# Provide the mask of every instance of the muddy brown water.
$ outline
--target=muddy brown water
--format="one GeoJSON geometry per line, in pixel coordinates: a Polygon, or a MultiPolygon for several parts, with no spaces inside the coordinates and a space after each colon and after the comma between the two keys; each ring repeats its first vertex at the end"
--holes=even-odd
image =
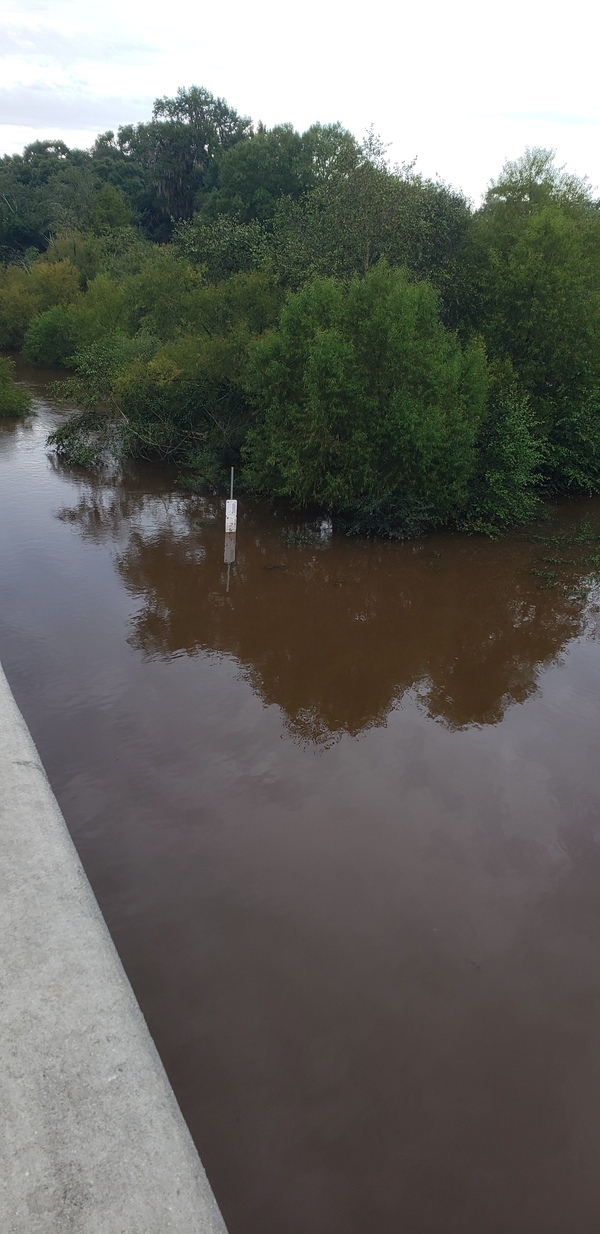
{"type": "Polygon", "coordinates": [[[169,472],[143,465],[97,479],[63,466],[45,450],[45,435],[60,415],[38,374],[23,374],[36,388],[38,415],[22,423],[0,422],[0,654],[212,1182],[231,1234],[594,1234],[600,1227],[600,659],[598,601],[600,502],[576,502],[553,509],[543,524],[495,543],[448,534],[404,544],[348,540],[322,525],[241,500],[236,563],[223,565],[224,502],[183,497],[169,472]]]}

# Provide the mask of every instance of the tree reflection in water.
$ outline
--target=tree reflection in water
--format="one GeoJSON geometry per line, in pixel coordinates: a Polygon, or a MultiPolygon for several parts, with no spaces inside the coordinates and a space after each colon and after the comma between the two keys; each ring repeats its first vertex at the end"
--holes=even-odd
{"type": "Polygon", "coordinates": [[[587,600],[581,585],[587,567],[572,565],[559,586],[545,588],[532,570],[540,545],[517,535],[495,542],[449,534],[401,544],[328,537],[318,518],[301,523],[286,511],[270,511],[246,500],[241,504],[235,564],[230,564],[230,590],[223,550],[224,503],[149,490],[149,472],[135,468],[120,483],[81,482],[78,503],[57,515],[77,525],[84,537],[115,543],[117,572],[138,606],[132,618],[131,645],[146,657],[165,659],[202,653],[232,657],[265,703],[280,706],[289,732],[301,742],[323,744],[385,724],[388,713],[411,691],[430,716],[454,729],[498,723],[508,706],[525,701],[535,690],[539,675],[584,628],[587,600]]]}

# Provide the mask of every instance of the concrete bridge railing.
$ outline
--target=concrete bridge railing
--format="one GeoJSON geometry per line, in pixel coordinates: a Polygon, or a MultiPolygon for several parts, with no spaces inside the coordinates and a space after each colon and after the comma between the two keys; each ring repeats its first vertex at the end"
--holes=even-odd
{"type": "Polygon", "coordinates": [[[224,1223],[163,1068],[72,843],[33,742],[0,667],[0,1231],[11,1234],[226,1234],[224,1223]]]}

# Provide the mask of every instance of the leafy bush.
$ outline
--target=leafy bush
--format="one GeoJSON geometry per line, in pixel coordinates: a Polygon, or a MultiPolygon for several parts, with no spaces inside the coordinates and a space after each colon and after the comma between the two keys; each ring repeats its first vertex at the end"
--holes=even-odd
{"type": "Polygon", "coordinates": [[[166,287],[169,294],[155,315],[143,314],[142,320],[159,326],[168,337],[163,342],[143,328],[132,338],[121,330],[108,334],[77,352],[75,377],[64,385],[63,392],[84,407],[83,417],[73,417],[49,439],[66,459],[98,463],[106,450],[137,457],[179,460],[191,470],[194,485],[204,480],[215,484],[221,465],[239,461],[239,450],[246,434],[250,413],[246,385],[249,340],[278,320],[281,292],[270,276],[254,271],[239,274],[214,286],[203,286],[197,275],[179,261],[161,259],[145,266],[142,278],[131,279],[121,296],[119,286],[104,276],[97,276],[73,318],[81,335],[95,322],[99,333],[111,317],[128,321],[133,294],[148,303],[166,287]],[[184,334],[177,327],[177,279],[184,275],[179,304],[193,320],[184,334]],[[169,299],[175,313],[170,321],[169,299]]]}
{"type": "Polygon", "coordinates": [[[125,300],[131,333],[144,330],[165,341],[189,330],[194,314],[195,293],[201,288],[202,277],[200,272],[179,259],[173,249],[166,247],[156,248],[153,255],[145,261],[138,274],[129,277],[125,283],[125,300]]]}
{"type": "Polygon", "coordinates": [[[31,398],[27,391],[16,386],[14,382],[14,364],[7,358],[0,358],[0,417],[16,417],[25,415],[31,409],[31,398]]]}
{"type": "Polygon", "coordinates": [[[32,265],[29,274],[29,284],[31,293],[35,300],[37,313],[41,313],[56,305],[67,305],[74,304],[78,299],[80,295],[78,272],[76,266],[66,258],[56,262],[49,262],[41,259],[32,265]]]}
{"type": "Polygon", "coordinates": [[[462,525],[467,529],[492,535],[511,526],[524,523],[533,518],[539,505],[537,490],[543,449],[536,430],[528,399],[519,390],[509,365],[492,366],[486,410],[477,438],[477,465],[470,487],[467,509],[462,525]]]}
{"type": "Polygon", "coordinates": [[[34,317],[55,306],[74,304],[79,296],[78,277],[76,269],[68,259],[54,263],[38,260],[33,262],[30,269],[15,265],[10,265],[0,269],[0,348],[21,349],[25,336],[34,317]]]}
{"type": "Polygon", "coordinates": [[[549,437],[547,453],[551,489],[555,492],[582,493],[592,495],[600,493],[600,387],[591,390],[583,399],[567,401],[556,415],[549,437]]]}
{"type": "Polygon", "coordinates": [[[600,386],[600,213],[586,183],[568,175],[554,165],[552,151],[532,150],[516,162],[507,164],[473,221],[471,258],[475,267],[473,303],[477,309],[471,324],[482,333],[491,357],[510,360],[522,389],[526,392],[548,446],[544,467],[546,481],[551,491],[594,490],[596,462],[588,472],[586,456],[597,433],[596,393],[600,386]],[[569,457],[573,448],[578,459],[569,457]]]}
{"type": "Polygon", "coordinates": [[[20,349],[26,332],[30,322],[37,312],[36,302],[32,292],[29,278],[25,270],[15,265],[0,267],[0,349],[20,349]]]}
{"type": "Polygon", "coordinates": [[[403,273],[381,264],[362,279],[354,278],[347,287],[331,279],[317,279],[287,298],[278,328],[254,343],[251,382],[257,418],[243,451],[246,481],[256,493],[285,496],[302,505],[313,501],[340,513],[354,529],[400,535],[418,526],[442,524],[455,519],[464,508],[475,463],[475,444],[484,412],[488,381],[485,354],[477,343],[463,349],[439,322],[437,294],[426,284],[411,284],[403,273]]]}
{"type": "Polygon", "coordinates": [[[77,344],[77,334],[73,310],[60,305],[55,305],[32,320],[25,335],[22,348],[24,357],[32,364],[42,367],[71,367],[77,344]]]}
{"type": "Polygon", "coordinates": [[[119,374],[129,366],[141,359],[149,359],[156,351],[157,341],[144,333],[133,339],[118,331],[81,350],[75,357],[75,376],[55,386],[56,393],[66,399],[77,402],[84,410],[71,416],[48,436],[48,442],[66,462],[92,467],[99,465],[107,451],[117,456],[127,453],[128,427],[115,396],[115,388],[119,374]]]}
{"type": "Polygon", "coordinates": [[[89,468],[97,468],[109,453],[115,456],[121,454],[121,441],[114,418],[105,412],[89,409],[71,416],[49,435],[48,442],[56,451],[59,457],[69,464],[89,468]]]}
{"type": "Polygon", "coordinates": [[[73,323],[78,345],[76,350],[82,350],[107,337],[127,333],[128,315],[125,303],[125,289],[123,284],[105,274],[99,274],[89,282],[86,293],[79,301],[73,312],[73,323]]]}
{"type": "Polygon", "coordinates": [[[220,216],[208,223],[197,213],[192,220],[180,223],[175,230],[174,241],[177,250],[188,263],[203,266],[208,280],[217,282],[239,272],[260,268],[266,261],[268,249],[267,236],[261,224],[256,219],[246,224],[227,216],[220,216]]]}

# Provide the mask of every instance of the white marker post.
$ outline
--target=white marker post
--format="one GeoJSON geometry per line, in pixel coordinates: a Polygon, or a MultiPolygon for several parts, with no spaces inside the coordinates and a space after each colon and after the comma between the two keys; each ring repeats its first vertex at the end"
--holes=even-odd
{"type": "Polygon", "coordinates": [[[234,469],[232,466],[231,470],[230,499],[226,501],[225,533],[224,561],[227,566],[227,584],[226,589],[229,593],[230,581],[230,574],[231,564],[235,562],[236,537],[237,519],[237,501],[233,499],[234,473],[234,469]]]}
{"type": "Polygon", "coordinates": [[[234,469],[232,466],[231,471],[230,499],[226,501],[225,528],[226,534],[235,534],[237,527],[237,501],[233,499],[234,475],[234,469]]]}

